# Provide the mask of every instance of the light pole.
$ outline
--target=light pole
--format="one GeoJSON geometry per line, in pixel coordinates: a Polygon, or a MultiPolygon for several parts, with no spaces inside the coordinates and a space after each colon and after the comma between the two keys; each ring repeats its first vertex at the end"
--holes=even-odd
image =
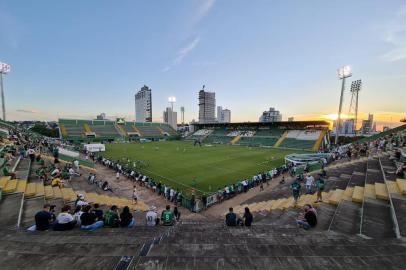
{"type": "Polygon", "coordinates": [[[173,105],[176,101],[176,97],[172,96],[170,96],[169,98],[168,96],[168,100],[171,104],[171,108],[173,113],[173,105]]]}
{"type": "Polygon", "coordinates": [[[4,95],[3,78],[3,74],[6,74],[10,72],[10,65],[9,65],[5,63],[1,63],[0,61],[0,85],[1,91],[2,105],[3,121],[6,121],[5,101],[4,95]]]}
{"type": "Polygon", "coordinates": [[[339,108],[336,126],[336,132],[335,143],[337,146],[338,142],[339,132],[340,128],[341,116],[342,107],[344,91],[345,87],[345,79],[352,76],[351,69],[351,67],[347,65],[348,66],[343,66],[343,67],[337,70],[339,79],[343,80],[342,81],[341,93],[340,98],[339,108]]]}

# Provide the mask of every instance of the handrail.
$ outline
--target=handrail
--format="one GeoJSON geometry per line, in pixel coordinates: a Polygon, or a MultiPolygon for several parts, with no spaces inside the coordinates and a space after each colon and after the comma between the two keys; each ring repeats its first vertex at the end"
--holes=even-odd
{"type": "MultiPolygon", "coordinates": [[[[22,217],[23,209],[25,198],[25,194],[23,191],[23,194],[20,206],[18,218],[17,223],[17,224],[18,229],[21,225],[21,221],[22,217]]],[[[29,164],[27,178],[27,182],[28,184],[28,179],[30,176],[32,163],[30,159],[29,160],[29,164]]]]}
{"type": "MultiPolygon", "coordinates": [[[[338,210],[339,210],[343,200],[340,200],[339,203],[336,208],[330,223],[328,229],[328,231],[331,231],[331,228],[334,221],[338,212],[338,210]]],[[[347,183],[345,190],[344,188],[344,193],[345,191],[349,186],[350,182],[351,182],[354,175],[354,170],[348,182],[347,183]]]]}
{"type": "Polygon", "coordinates": [[[363,216],[364,214],[365,196],[365,190],[367,182],[368,171],[369,159],[370,161],[369,156],[366,163],[366,170],[364,184],[364,191],[362,203],[361,209],[360,222],[359,235],[362,235],[363,216]]]}
{"type": "Polygon", "coordinates": [[[388,191],[389,203],[390,201],[391,216],[394,226],[394,228],[396,236],[398,239],[402,237],[401,235],[399,226],[393,203],[391,195],[387,182],[384,170],[383,169],[383,168],[380,157],[378,155],[378,158],[382,174],[384,178],[385,185],[388,191]]]}

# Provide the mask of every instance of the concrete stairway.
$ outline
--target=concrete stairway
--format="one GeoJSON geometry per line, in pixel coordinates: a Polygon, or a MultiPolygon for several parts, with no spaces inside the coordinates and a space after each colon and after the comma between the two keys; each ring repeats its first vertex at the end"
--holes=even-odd
{"type": "Polygon", "coordinates": [[[344,234],[312,231],[305,232],[297,229],[265,225],[256,225],[251,228],[245,228],[241,227],[229,228],[217,223],[201,224],[181,224],[157,245],[153,246],[146,256],[141,256],[137,262],[133,265],[133,269],[268,269],[358,269],[362,268],[369,269],[383,269],[389,265],[394,269],[401,269],[405,260],[402,256],[406,251],[404,243],[398,240],[383,240],[365,239],[355,236],[349,236],[344,234]]]}

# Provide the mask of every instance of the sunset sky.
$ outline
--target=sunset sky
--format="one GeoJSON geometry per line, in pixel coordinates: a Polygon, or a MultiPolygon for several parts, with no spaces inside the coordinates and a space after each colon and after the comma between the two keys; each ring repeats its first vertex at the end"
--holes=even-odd
{"type": "Polygon", "coordinates": [[[216,92],[217,104],[232,110],[232,122],[257,121],[261,113],[272,106],[281,111],[284,120],[292,116],[297,120],[320,119],[332,120],[337,113],[341,83],[336,74],[337,68],[344,65],[352,66],[353,76],[347,82],[343,113],[347,115],[350,98],[349,87],[352,80],[362,79],[363,87],[360,93],[360,118],[366,118],[369,112],[374,114],[380,129],[383,125],[396,126],[406,114],[406,1],[361,0],[357,1],[294,0],[282,1],[256,0],[197,0],[149,1],[145,0],[107,1],[96,0],[44,1],[0,0],[0,61],[11,64],[11,71],[4,79],[8,120],[55,120],[59,117],[70,118],[92,118],[103,111],[111,118],[122,116],[129,120],[134,120],[134,94],[145,84],[153,89],[153,121],[162,121],[162,113],[167,104],[167,96],[177,96],[175,107],[185,106],[187,122],[198,117],[197,93],[204,84],[208,90],[216,92]]]}

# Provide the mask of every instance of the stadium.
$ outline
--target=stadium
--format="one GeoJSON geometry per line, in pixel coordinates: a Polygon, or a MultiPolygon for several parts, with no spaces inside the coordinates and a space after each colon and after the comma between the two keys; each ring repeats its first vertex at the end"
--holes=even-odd
{"type": "Polygon", "coordinates": [[[0,269],[168,270],[189,269],[205,270],[298,269],[304,270],[405,269],[406,259],[406,139],[404,53],[401,32],[406,16],[404,3],[320,3],[297,2],[193,0],[187,1],[72,1],[64,3],[39,2],[31,5],[8,0],[0,3],[0,58],[0,77],[0,96],[2,108],[0,123],[0,269]],[[350,82],[353,70],[349,65],[342,65],[334,76],[334,67],[346,59],[354,64],[354,76],[363,75],[350,82]]]}

